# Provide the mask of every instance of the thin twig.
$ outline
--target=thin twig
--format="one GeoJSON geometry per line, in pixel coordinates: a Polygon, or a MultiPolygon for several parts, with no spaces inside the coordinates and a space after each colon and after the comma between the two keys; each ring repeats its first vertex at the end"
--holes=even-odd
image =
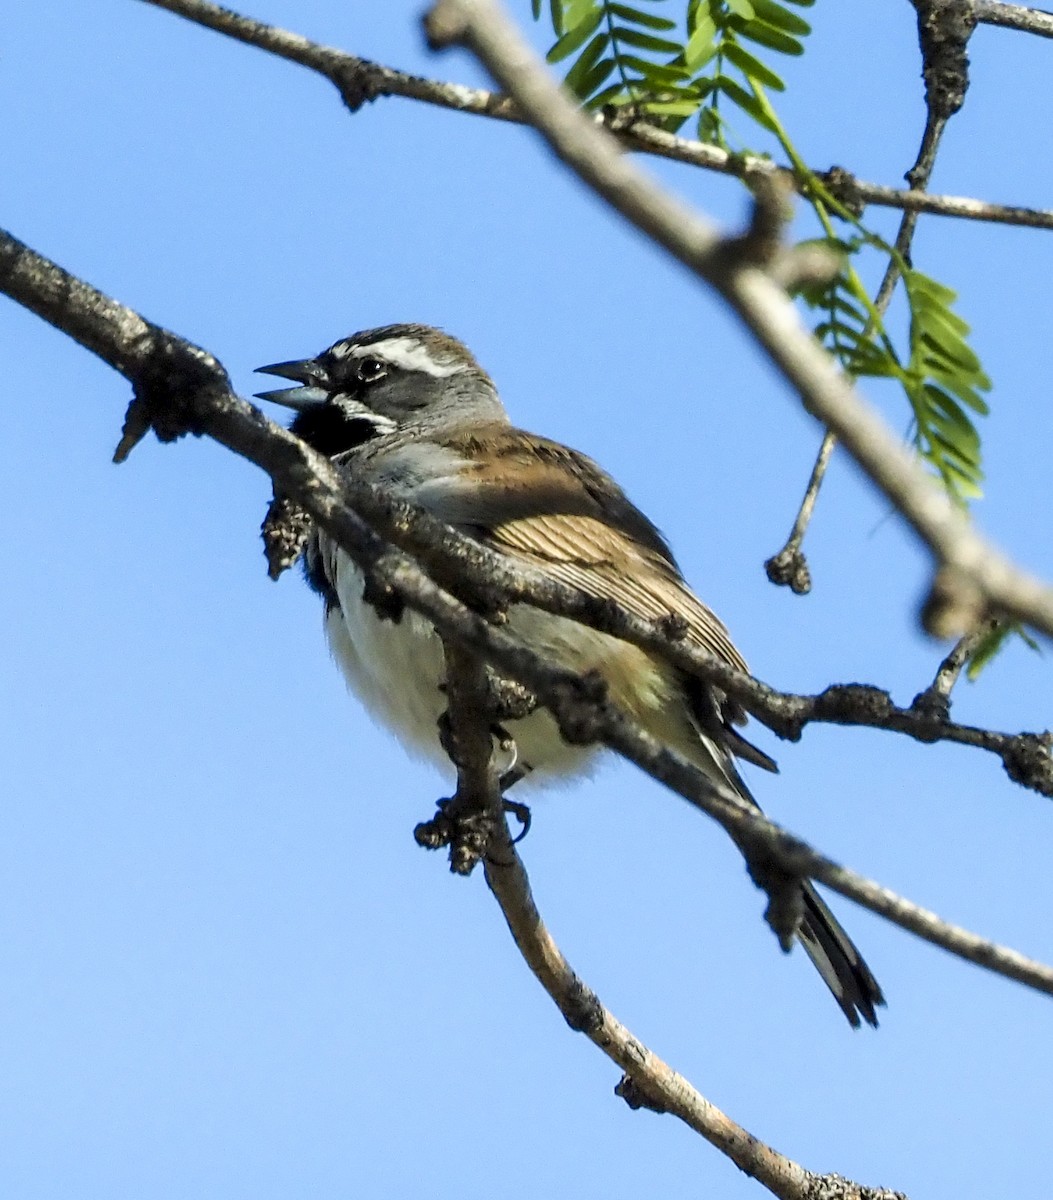
{"type": "Polygon", "coordinates": [[[788,539],[780,550],[765,562],[766,574],[771,582],[781,586],[789,586],[795,594],[804,595],[811,590],[811,574],[802,547],[803,538],[809,526],[823,481],[832,455],[837,443],[836,435],[828,429],[824,434],[805,492],[788,539]]]}
{"type": "MultiPolygon", "coordinates": [[[[952,57],[951,65],[936,64],[931,35],[926,33],[925,24],[931,13],[926,0],[913,0],[917,10],[926,84],[926,121],[916,160],[905,176],[913,192],[925,193],[935,164],[940,142],[950,116],[961,107],[968,83],[964,44],[972,27],[966,19],[967,32],[961,33],[961,55],[952,57]]],[[[837,437],[828,429],[825,433],[789,537],[781,550],[764,563],[769,581],[789,588],[796,594],[805,594],[811,590],[811,573],[802,546],[828,467],[837,444],[837,437]]],[[[900,262],[910,262],[911,248],[920,210],[908,208],[903,214],[894,243],[895,254],[891,255],[874,299],[874,308],[879,318],[884,318],[901,275],[900,262]]]]}
{"type": "Polygon", "coordinates": [[[996,620],[987,620],[974,630],[960,638],[948,654],[944,657],[929,687],[915,697],[911,709],[933,714],[940,720],[946,720],[950,709],[950,696],[963,670],[977,649],[999,624],[996,620]]]}
{"type": "MultiPolygon", "coordinates": [[[[190,21],[313,70],[333,82],[350,110],[356,111],[366,102],[384,97],[402,97],[462,113],[525,124],[525,119],[510,98],[495,92],[416,76],[312,41],[297,34],[239,14],[205,0],[144,0],[190,21]]],[[[868,204],[971,220],[1053,230],[1053,210],[1000,204],[964,197],[935,195],[863,181],[839,166],[830,172],[818,170],[814,173],[854,204],[868,204]]],[[[676,135],[616,112],[594,116],[595,121],[607,124],[626,148],[750,181],[774,175],[785,180],[792,189],[800,190],[801,184],[793,170],[756,155],[733,155],[715,146],[676,135]]]]}

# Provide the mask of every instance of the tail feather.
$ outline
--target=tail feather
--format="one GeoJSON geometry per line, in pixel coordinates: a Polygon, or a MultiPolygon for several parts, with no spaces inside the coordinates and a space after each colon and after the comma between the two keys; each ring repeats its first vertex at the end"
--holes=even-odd
{"type": "MultiPolygon", "coordinates": [[[[881,989],[857,948],[811,883],[806,880],[801,883],[805,911],[797,933],[802,945],[851,1025],[857,1029],[863,1020],[873,1027],[879,1025],[875,1009],[886,1004],[881,989]]],[[[693,740],[686,747],[688,755],[704,772],[737,792],[744,802],[759,811],[760,807],[736,768],[732,754],[742,752],[736,742],[729,743],[726,726],[717,733],[719,706],[713,692],[695,681],[686,680],[685,687],[696,721],[693,740]]],[[[748,862],[750,856],[748,848],[739,843],[748,862]]]]}
{"type": "Polygon", "coordinates": [[[859,1028],[861,1018],[874,1027],[879,1025],[875,1009],[886,1004],[881,989],[856,947],[811,883],[804,883],[805,914],[799,932],[801,943],[852,1026],[859,1028]]]}

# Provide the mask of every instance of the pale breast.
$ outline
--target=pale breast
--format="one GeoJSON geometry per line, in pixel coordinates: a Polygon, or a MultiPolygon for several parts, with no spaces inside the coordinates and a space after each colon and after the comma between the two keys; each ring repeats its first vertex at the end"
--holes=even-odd
{"type": "MultiPolygon", "coordinates": [[[[374,608],[362,599],[364,579],[354,563],[323,536],[319,541],[322,559],[339,601],[326,615],[326,634],[332,653],[348,684],[374,718],[390,728],[409,752],[431,759],[448,774],[454,770],[438,740],[438,722],[445,709],[443,644],[428,621],[407,608],[398,622],[380,618],[374,608]]],[[[508,723],[507,729],[515,741],[520,763],[530,764],[534,782],[551,781],[553,776],[573,776],[587,769],[595,755],[595,748],[572,746],[564,741],[548,711],[539,709],[526,718],[508,723]]],[[[560,627],[574,624],[529,609],[524,623],[514,609],[507,629],[521,633],[529,644],[543,644],[557,653],[565,654],[571,632],[560,627]]]]}

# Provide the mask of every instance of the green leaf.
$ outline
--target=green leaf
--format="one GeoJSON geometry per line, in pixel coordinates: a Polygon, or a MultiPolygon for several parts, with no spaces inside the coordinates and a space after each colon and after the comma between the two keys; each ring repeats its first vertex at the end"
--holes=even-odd
{"type": "Polygon", "coordinates": [[[697,100],[690,99],[682,100],[663,100],[646,102],[646,109],[648,114],[667,115],[686,117],[694,115],[699,106],[697,100]]]}
{"type": "Polygon", "coordinates": [[[776,133],[775,127],[767,114],[752,94],[748,92],[735,81],[727,76],[720,74],[714,80],[716,87],[741,109],[745,112],[764,128],[776,133]]]}
{"type": "Polygon", "coordinates": [[[723,119],[717,111],[711,108],[704,108],[699,115],[697,130],[699,140],[704,143],[717,145],[721,145],[724,141],[723,132],[725,124],[723,119]]]}
{"type": "Polygon", "coordinates": [[[690,77],[683,67],[676,64],[660,64],[626,53],[619,55],[620,61],[625,65],[638,71],[646,77],[667,86],[678,87],[683,87],[690,81],[690,77]]]}
{"type": "Polygon", "coordinates": [[[686,68],[693,73],[697,71],[709,61],[717,51],[716,34],[716,27],[710,17],[706,16],[698,21],[684,48],[683,55],[686,68]]]}
{"type": "Polygon", "coordinates": [[[727,60],[740,69],[750,80],[755,80],[768,88],[778,91],[785,91],[785,85],[782,79],[736,42],[728,41],[724,47],[724,54],[727,60]]]}
{"type": "Polygon", "coordinates": [[[728,9],[734,14],[746,21],[750,21],[754,19],[755,11],[752,3],[748,0],[726,0],[728,9]]]}
{"type": "Polygon", "coordinates": [[[924,393],[935,412],[944,414],[948,421],[963,432],[968,438],[969,442],[979,449],[980,441],[979,436],[970,418],[952,395],[942,388],[932,383],[924,383],[924,393]]]}
{"type": "Polygon", "coordinates": [[[970,656],[966,673],[969,680],[974,682],[981,672],[1003,648],[1007,641],[1014,637],[1019,637],[1032,651],[1042,654],[1042,648],[1020,623],[1015,621],[995,622],[980,640],[970,656]]]}
{"type": "MultiPolygon", "coordinates": [[[[606,29],[601,34],[597,34],[578,57],[578,61],[570,68],[564,81],[564,87],[570,89],[581,101],[589,97],[597,88],[584,88],[583,84],[588,81],[592,69],[607,51],[610,41],[606,29]]],[[[602,79],[606,79],[610,73],[609,69],[602,79]]],[[[612,60],[610,67],[615,66],[612,60]]]]}
{"type": "Polygon", "coordinates": [[[784,8],[773,0],[751,0],[752,5],[758,17],[774,28],[803,37],[811,33],[811,26],[800,17],[784,8]]]}
{"type": "Polygon", "coordinates": [[[904,274],[904,282],[909,292],[929,298],[941,307],[949,308],[957,298],[956,292],[932,278],[915,269],[908,269],[904,274]]]}
{"type": "Polygon", "coordinates": [[[605,59],[595,65],[586,78],[581,81],[579,96],[586,101],[589,109],[600,107],[592,96],[610,76],[616,68],[616,62],[612,59],[605,59]]]}
{"type": "Polygon", "coordinates": [[[619,42],[658,53],[675,55],[680,53],[681,47],[678,43],[656,37],[656,36],[622,26],[616,26],[613,30],[613,37],[619,42]]]}
{"type": "MultiPolygon", "coordinates": [[[[939,339],[929,330],[925,330],[919,338],[922,347],[927,348],[939,357],[961,368],[973,377],[978,374],[983,375],[980,359],[962,340],[943,331],[939,339]]],[[[926,357],[922,348],[922,356],[926,357]]]]}
{"type": "Polygon", "coordinates": [[[963,383],[959,376],[945,372],[929,365],[925,370],[925,375],[931,380],[953,394],[963,403],[979,415],[989,415],[989,406],[978,393],[975,388],[963,383]]]}
{"type": "Polygon", "coordinates": [[[766,47],[788,55],[799,56],[805,51],[801,42],[792,36],[774,28],[759,20],[747,23],[733,21],[732,26],[739,35],[766,47]]]}
{"type": "Polygon", "coordinates": [[[598,7],[562,36],[549,51],[546,58],[549,63],[556,63],[568,57],[585,44],[599,26],[604,16],[602,7],[598,7]]]}
{"type": "Polygon", "coordinates": [[[533,19],[536,21],[540,19],[541,9],[541,4],[542,0],[531,0],[531,6],[533,19]]]}
{"type": "Polygon", "coordinates": [[[855,321],[861,329],[866,325],[870,315],[842,293],[836,292],[828,302],[828,307],[849,317],[855,321]]]}
{"type": "MultiPolygon", "coordinates": [[[[677,28],[677,22],[672,20],[641,11],[619,3],[611,3],[606,6],[612,16],[634,24],[657,30],[670,30],[677,28]]],[[[535,4],[540,0],[533,0],[535,4]]]]}
{"type": "Polygon", "coordinates": [[[597,109],[607,105],[615,105],[619,103],[632,103],[634,98],[627,93],[623,82],[620,80],[590,98],[590,108],[597,109]]]}
{"type": "Polygon", "coordinates": [[[933,302],[930,298],[914,292],[910,297],[912,313],[916,320],[924,327],[928,328],[935,325],[945,328],[955,337],[964,340],[970,331],[970,326],[949,308],[933,302]]]}

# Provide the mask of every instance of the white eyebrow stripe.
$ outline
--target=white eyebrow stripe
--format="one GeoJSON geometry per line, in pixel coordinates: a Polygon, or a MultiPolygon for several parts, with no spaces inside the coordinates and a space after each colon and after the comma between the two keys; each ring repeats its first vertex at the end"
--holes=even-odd
{"type": "Polygon", "coordinates": [[[350,356],[355,358],[374,357],[384,360],[393,366],[409,370],[422,372],[436,378],[443,378],[468,371],[468,364],[456,361],[438,362],[418,339],[404,336],[354,347],[350,351],[350,356]]]}

